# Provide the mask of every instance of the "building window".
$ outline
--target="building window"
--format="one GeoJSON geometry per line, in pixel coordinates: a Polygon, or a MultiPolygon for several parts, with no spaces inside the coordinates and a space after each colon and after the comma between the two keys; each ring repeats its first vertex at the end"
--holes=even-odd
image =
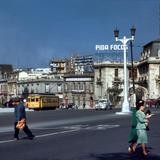
{"type": "Polygon", "coordinates": [[[89,86],[89,92],[92,93],[93,93],[93,83],[90,83],[89,86]]]}
{"type": "Polygon", "coordinates": [[[75,83],[75,90],[78,90],[78,83],[75,83]]]}
{"type": "Polygon", "coordinates": [[[60,84],[58,84],[57,87],[58,92],[61,92],[62,90],[62,85],[60,84]]]}
{"type": "Polygon", "coordinates": [[[150,57],[150,49],[148,49],[148,57],[150,57]]]}
{"type": "Polygon", "coordinates": [[[86,83],[84,81],[83,86],[83,88],[86,93],[86,83]]]}
{"type": "Polygon", "coordinates": [[[160,49],[158,49],[158,57],[160,57],[160,49]]]}
{"type": "Polygon", "coordinates": [[[80,96],[78,96],[78,106],[80,106],[80,96]]]}
{"type": "Polygon", "coordinates": [[[76,86],[74,82],[73,84],[73,90],[77,89],[76,88],[76,86]]]}
{"type": "Polygon", "coordinates": [[[69,93],[71,91],[71,87],[69,82],[67,85],[67,89],[69,93]]]}
{"type": "Polygon", "coordinates": [[[72,103],[76,104],[75,103],[75,97],[73,95],[72,99],[72,103]]]}
{"type": "Polygon", "coordinates": [[[49,84],[47,82],[45,85],[45,92],[48,93],[49,93],[49,84]]]}
{"type": "Polygon", "coordinates": [[[66,82],[65,86],[64,90],[65,88],[65,92],[67,92],[68,86],[67,88],[67,84],[66,82]]]}
{"type": "Polygon", "coordinates": [[[83,83],[81,83],[83,82],[79,83],[79,90],[83,90],[83,83]]]}
{"type": "Polygon", "coordinates": [[[115,77],[118,77],[118,68],[116,68],[115,71],[115,77]]]}

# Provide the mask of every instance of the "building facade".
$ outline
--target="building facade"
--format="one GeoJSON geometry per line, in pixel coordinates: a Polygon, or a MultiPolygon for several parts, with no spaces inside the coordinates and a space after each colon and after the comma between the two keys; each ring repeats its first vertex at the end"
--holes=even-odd
{"type": "Polygon", "coordinates": [[[23,71],[21,70],[13,71],[7,79],[1,79],[0,81],[1,101],[2,103],[7,101],[11,98],[17,96],[23,96],[27,97],[28,94],[35,93],[46,93],[53,94],[59,96],[59,97],[62,102],[63,96],[64,87],[63,82],[63,78],[60,76],[52,74],[49,69],[37,69],[39,70],[35,70],[23,71]]]}
{"type": "MultiPolygon", "coordinates": [[[[109,99],[112,103],[113,105],[117,106],[119,105],[120,107],[123,100],[124,73],[124,67],[122,62],[112,61],[105,61],[103,62],[96,62],[94,63],[95,73],[94,85],[95,91],[95,97],[97,100],[101,98],[105,98],[109,99]]],[[[131,64],[129,63],[127,67],[128,79],[128,97],[132,95],[133,86],[132,79],[131,64]]],[[[136,69],[134,69],[134,74],[135,82],[137,79],[137,74],[136,69]]],[[[138,64],[134,63],[134,68],[136,68],[137,65],[138,64]]]]}
{"type": "Polygon", "coordinates": [[[41,79],[29,80],[25,80],[17,81],[17,95],[24,95],[28,93],[28,94],[39,93],[46,93],[53,94],[59,96],[60,99],[63,99],[63,79],[59,79],[53,78],[55,79],[41,79]]]}
{"type": "Polygon", "coordinates": [[[0,103],[2,104],[6,102],[9,98],[8,93],[8,79],[10,78],[11,74],[13,71],[12,65],[8,64],[0,64],[0,103]]]}
{"type": "Polygon", "coordinates": [[[66,105],[66,106],[70,103],[71,103],[79,107],[84,107],[88,108],[93,107],[94,103],[94,77],[93,62],[93,58],[94,57],[86,55],[88,56],[80,56],[72,57],[72,62],[71,64],[72,68],[71,72],[67,72],[64,76],[64,105],[66,105]]]}
{"type": "Polygon", "coordinates": [[[156,40],[151,42],[143,46],[143,51],[141,54],[140,60],[138,66],[137,65],[138,71],[139,94],[140,93],[142,94],[138,95],[144,99],[155,99],[159,97],[160,97],[160,39],[158,39],[156,40]]]}

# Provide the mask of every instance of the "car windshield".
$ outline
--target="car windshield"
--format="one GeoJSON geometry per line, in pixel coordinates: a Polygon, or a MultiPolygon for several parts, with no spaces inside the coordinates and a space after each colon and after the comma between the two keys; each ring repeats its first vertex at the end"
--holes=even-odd
{"type": "Polygon", "coordinates": [[[107,103],[107,100],[99,100],[100,103],[107,103]]]}

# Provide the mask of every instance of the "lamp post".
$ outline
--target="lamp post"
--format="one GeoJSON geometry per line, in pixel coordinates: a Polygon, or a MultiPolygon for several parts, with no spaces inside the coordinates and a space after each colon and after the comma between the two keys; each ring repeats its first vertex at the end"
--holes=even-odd
{"type": "Polygon", "coordinates": [[[133,41],[134,39],[134,34],[131,33],[131,38],[126,38],[124,35],[123,39],[119,39],[118,36],[119,38],[119,30],[117,28],[114,30],[114,34],[116,42],[118,41],[122,42],[123,46],[124,56],[124,91],[123,89],[124,95],[124,100],[122,105],[122,109],[121,112],[116,113],[119,114],[128,114],[130,113],[130,109],[128,99],[128,85],[127,70],[127,55],[126,57],[127,49],[127,42],[129,41],[133,41]]]}
{"type": "MultiPolygon", "coordinates": [[[[133,48],[132,41],[130,41],[131,56],[131,65],[132,77],[133,91],[133,96],[132,94],[133,98],[133,107],[136,107],[136,98],[135,87],[135,83],[134,74],[135,76],[134,71],[133,57],[133,48]]],[[[136,29],[133,25],[131,29],[130,29],[132,37],[133,36],[135,36],[136,29]]]]}

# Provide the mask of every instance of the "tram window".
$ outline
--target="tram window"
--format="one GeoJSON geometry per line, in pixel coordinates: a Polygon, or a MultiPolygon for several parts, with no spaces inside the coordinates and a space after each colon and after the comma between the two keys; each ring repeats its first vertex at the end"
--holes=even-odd
{"type": "Polygon", "coordinates": [[[36,102],[40,101],[39,100],[39,98],[36,98],[36,102]]]}
{"type": "Polygon", "coordinates": [[[34,102],[35,100],[35,98],[31,98],[31,102],[34,102]]]}

